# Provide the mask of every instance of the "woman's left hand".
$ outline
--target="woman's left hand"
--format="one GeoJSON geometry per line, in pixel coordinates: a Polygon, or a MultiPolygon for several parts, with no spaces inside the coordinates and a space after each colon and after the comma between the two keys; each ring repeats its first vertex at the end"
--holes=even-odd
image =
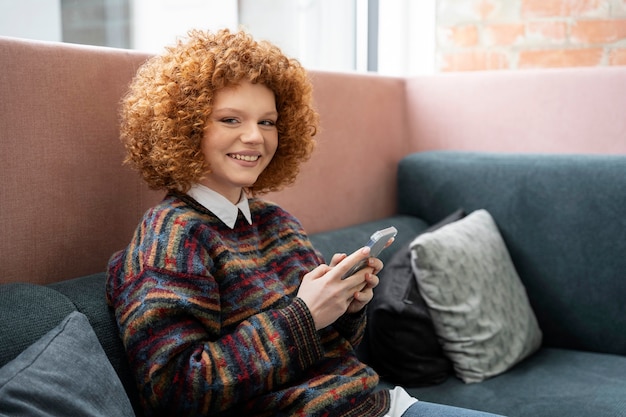
{"type": "Polygon", "coordinates": [[[360,286],[354,294],[353,299],[347,309],[347,313],[356,313],[362,310],[373,298],[373,289],[379,284],[379,280],[376,274],[383,268],[383,263],[377,258],[368,258],[368,266],[358,273],[365,273],[365,283],[360,286]]]}
{"type": "MultiPolygon", "coordinates": [[[[347,313],[356,313],[363,309],[373,298],[373,289],[378,285],[379,281],[378,277],[376,274],[382,270],[383,264],[381,260],[377,258],[368,258],[368,266],[354,275],[365,273],[365,282],[362,281],[355,290],[352,300],[347,310],[347,313]]],[[[333,255],[329,266],[333,267],[335,266],[348,256],[344,253],[338,253],[333,255]]],[[[393,239],[390,239],[388,245],[392,243],[393,239]]]]}

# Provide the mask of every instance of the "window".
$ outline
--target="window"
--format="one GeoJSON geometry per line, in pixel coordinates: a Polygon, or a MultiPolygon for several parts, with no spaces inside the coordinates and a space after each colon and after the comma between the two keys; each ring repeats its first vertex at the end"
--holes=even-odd
{"type": "Polygon", "coordinates": [[[156,53],[192,28],[210,29],[243,27],[256,37],[269,40],[278,45],[288,55],[298,58],[306,68],[339,71],[375,71],[389,75],[405,75],[434,72],[435,0],[171,0],[19,0],[0,0],[0,35],[143,50],[156,53]]]}

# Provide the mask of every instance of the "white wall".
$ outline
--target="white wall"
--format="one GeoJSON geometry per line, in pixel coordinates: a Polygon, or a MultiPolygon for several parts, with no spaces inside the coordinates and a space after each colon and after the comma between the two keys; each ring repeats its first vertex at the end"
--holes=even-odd
{"type": "Polygon", "coordinates": [[[223,28],[236,29],[238,24],[237,0],[131,0],[131,48],[157,53],[161,52],[164,46],[171,45],[180,37],[185,37],[189,29],[215,30],[223,28]]]}
{"type": "Polygon", "coordinates": [[[60,0],[0,0],[0,36],[7,36],[50,41],[62,41],[61,9],[60,0]]]}
{"type": "Polygon", "coordinates": [[[436,0],[379,0],[379,19],[378,72],[382,74],[402,76],[435,73],[435,52],[436,0]]]}

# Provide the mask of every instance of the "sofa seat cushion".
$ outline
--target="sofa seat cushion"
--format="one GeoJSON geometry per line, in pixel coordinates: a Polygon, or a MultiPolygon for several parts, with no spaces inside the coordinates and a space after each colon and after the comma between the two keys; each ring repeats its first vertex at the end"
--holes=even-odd
{"type": "MultiPolygon", "coordinates": [[[[420,400],[469,408],[475,408],[512,417],[550,417],[557,416],[580,417],[611,417],[626,416],[626,357],[618,355],[606,354],[551,348],[544,348],[503,374],[476,384],[465,384],[455,376],[440,385],[408,389],[410,393],[420,400]]],[[[382,387],[389,387],[393,384],[383,382],[382,387]]]]}

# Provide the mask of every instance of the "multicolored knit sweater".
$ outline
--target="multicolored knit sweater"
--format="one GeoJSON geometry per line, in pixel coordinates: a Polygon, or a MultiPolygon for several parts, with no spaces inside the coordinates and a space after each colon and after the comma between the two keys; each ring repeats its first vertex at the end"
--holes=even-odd
{"type": "Polygon", "coordinates": [[[258,199],[250,199],[252,226],[240,215],[233,230],[188,196],[168,196],[162,203],[147,212],[126,249],[113,255],[109,263],[107,283],[107,300],[114,309],[121,336],[148,416],[383,416],[389,407],[389,391],[374,391],[379,379],[374,371],[356,358],[355,349],[364,334],[365,314],[344,315],[333,325],[316,332],[308,307],[296,295],[302,276],[322,262],[297,220],[277,206],[258,199]]]}

